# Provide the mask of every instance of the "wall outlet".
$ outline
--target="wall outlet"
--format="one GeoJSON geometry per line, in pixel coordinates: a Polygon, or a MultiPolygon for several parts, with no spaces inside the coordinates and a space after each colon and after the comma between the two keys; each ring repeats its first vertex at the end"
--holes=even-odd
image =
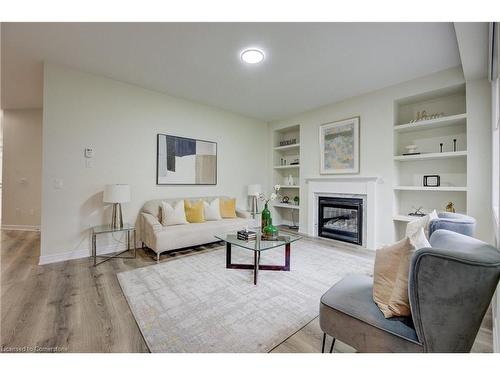
{"type": "Polygon", "coordinates": [[[89,158],[88,158],[86,159],[85,160],[85,167],[88,168],[93,168],[93,160],[89,158]]]}

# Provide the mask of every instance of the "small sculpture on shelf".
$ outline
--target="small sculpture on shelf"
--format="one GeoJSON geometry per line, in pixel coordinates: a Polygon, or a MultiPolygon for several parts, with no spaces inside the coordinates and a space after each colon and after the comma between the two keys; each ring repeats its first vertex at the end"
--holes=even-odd
{"type": "Polygon", "coordinates": [[[418,147],[418,146],[414,144],[411,144],[406,146],[405,147],[407,151],[408,152],[402,154],[405,156],[410,155],[416,155],[421,153],[417,151],[418,147]]]}
{"type": "Polygon", "coordinates": [[[293,199],[293,200],[295,204],[296,205],[298,206],[299,204],[299,200],[301,199],[297,196],[296,195],[293,199]]]}
{"type": "Polygon", "coordinates": [[[416,119],[410,121],[410,123],[413,123],[421,121],[436,119],[441,117],[445,116],[445,113],[443,112],[438,112],[430,114],[427,114],[426,110],[422,110],[424,111],[418,112],[417,113],[416,119]]]}
{"type": "MultiPolygon", "coordinates": [[[[415,211],[408,214],[409,216],[413,216],[422,217],[426,215],[422,210],[423,207],[422,206],[420,207],[415,209],[415,211]]],[[[414,205],[413,208],[415,208],[414,205]]]]}
{"type": "Polygon", "coordinates": [[[456,212],[453,202],[449,201],[445,208],[446,212],[456,213],[454,212],[456,212]]]}

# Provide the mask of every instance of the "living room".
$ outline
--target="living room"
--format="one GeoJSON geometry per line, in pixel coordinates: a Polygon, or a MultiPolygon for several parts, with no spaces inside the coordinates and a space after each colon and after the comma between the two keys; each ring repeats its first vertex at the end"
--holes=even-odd
{"type": "Polygon", "coordinates": [[[1,345],[3,353],[325,353],[500,353],[499,243],[500,107],[499,22],[355,22],[13,22],[1,22],[2,196],[2,280],[1,345]]]}

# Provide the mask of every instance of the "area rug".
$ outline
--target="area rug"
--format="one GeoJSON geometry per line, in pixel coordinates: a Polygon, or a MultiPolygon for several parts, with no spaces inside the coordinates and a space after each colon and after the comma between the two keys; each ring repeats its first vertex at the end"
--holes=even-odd
{"type": "MultiPolygon", "coordinates": [[[[344,276],[350,273],[372,274],[373,260],[355,255],[356,250],[349,252],[336,250],[334,247],[304,239],[292,244],[290,271],[259,271],[258,285],[253,286],[253,270],[225,269],[225,248],[221,247],[208,252],[190,255],[155,265],[120,273],[118,279],[138,325],[151,352],[268,352],[315,318],[318,314],[321,295],[344,276]]],[[[262,253],[261,264],[284,264],[284,248],[275,248],[262,253]]],[[[253,252],[233,247],[232,257],[234,263],[253,263],[253,252]]]]}

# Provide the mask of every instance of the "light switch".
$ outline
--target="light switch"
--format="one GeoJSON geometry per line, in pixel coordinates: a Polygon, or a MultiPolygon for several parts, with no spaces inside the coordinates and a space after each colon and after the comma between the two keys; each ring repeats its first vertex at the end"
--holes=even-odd
{"type": "Polygon", "coordinates": [[[63,180],[61,179],[54,179],[53,182],[54,189],[61,190],[63,187],[63,180]]]}

